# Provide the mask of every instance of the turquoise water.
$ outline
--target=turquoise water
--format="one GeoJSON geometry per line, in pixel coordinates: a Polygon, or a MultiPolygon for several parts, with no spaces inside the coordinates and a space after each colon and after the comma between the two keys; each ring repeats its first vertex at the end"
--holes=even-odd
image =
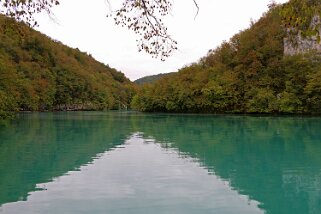
{"type": "Polygon", "coordinates": [[[131,213],[135,214],[182,213],[223,213],[321,214],[321,117],[260,117],[238,116],[186,115],[144,114],[129,112],[68,112],[66,113],[38,113],[22,114],[14,121],[0,124],[0,213],[46,213],[131,213]]]}

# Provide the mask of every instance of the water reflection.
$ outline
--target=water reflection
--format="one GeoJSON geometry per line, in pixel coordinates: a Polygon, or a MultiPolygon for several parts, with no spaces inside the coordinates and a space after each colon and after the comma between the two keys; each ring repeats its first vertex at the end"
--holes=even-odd
{"type": "Polygon", "coordinates": [[[158,121],[158,127],[149,126],[144,130],[145,136],[153,136],[160,141],[164,141],[165,146],[170,145],[189,155],[198,159],[210,171],[229,182],[231,186],[241,194],[247,195],[252,199],[261,202],[260,207],[264,209],[269,213],[321,213],[321,118],[267,117],[263,118],[251,117],[224,116],[210,117],[191,116],[187,118],[166,117],[158,121]]]}
{"type": "Polygon", "coordinates": [[[113,148],[121,143],[129,134],[127,130],[126,124],[121,123],[116,117],[105,117],[98,114],[66,113],[48,114],[32,114],[20,115],[20,118],[9,125],[0,129],[0,137],[1,141],[0,148],[0,205],[8,202],[12,202],[20,200],[26,200],[29,192],[37,189],[36,184],[49,181],[71,170],[76,170],[82,165],[90,162],[100,153],[113,148]]]}
{"type": "Polygon", "coordinates": [[[73,171],[49,183],[38,185],[46,188],[46,191],[36,192],[31,193],[27,202],[20,202],[3,205],[3,211],[8,214],[21,213],[29,214],[38,213],[135,213],[187,213],[263,213],[257,206],[257,202],[248,200],[247,196],[240,196],[236,191],[232,191],[228,185],[215,176],[209,176],[205,169],[200,168],[193,158],[180,158],[176,150],[163,148],[152,140],[145,141],[138,135],[134,135],[126,141],[122,147],[118,147],[112,151],[105,152],[99,159],[94,160],[92,164],[80,167],[80,171],[73,171]]]}
{"type": "MultiPolygon", "coordinates": [[[[124,143],[135,133],[139,133],[136,137],[140,139],[145,139],[145,144],[160,145],[164,151],[177,154],[181,160],[192,160],[211,174],[223,180],[240,195],[246,195],[250,201],[258,201],[259,207],[267,213],[321,213],[321,118],[265,117],[189,115],[172,115],[125,113],[80,112],[78,113],[32,114],[22,115],[20,119],[6,126],[0,127],[0,204],[27,199],[28,194],[38,188],[47,188],[40,185],[72,171],[79,170],[85,165],[103,157],[106,152],[115,149],[124,153],[127,147],[124,143]]],[[[143,165],[157,158],[151,150],[147,160],[139,164],[143,165]]],[[[128,161],[135,159],[131,153],[125,153],[128,161]]],[[[193,186],[203,185],[204,181],[200,179],[199,183],[193,186]]],[[[99,171],[97,174],[91,179],[99,179],[99,171]]],[[[162,186],[161,191],[171,190],[162,186]]],[[[114,161],[110,161],[108,166],[113,166],[114,161]]],[[[210,183],[204,183],[209,186],[213,183],[213,177],[210,183]]],[[[143,179],[140,184],[149,183],[143,179]]],[[[207,211],[212,213],[213,207],[207,211]]],[[[124,170],[124,177],[128,176],[124,170]]],[[[130,165],[133,169],[136,165],[130,165]]]]}

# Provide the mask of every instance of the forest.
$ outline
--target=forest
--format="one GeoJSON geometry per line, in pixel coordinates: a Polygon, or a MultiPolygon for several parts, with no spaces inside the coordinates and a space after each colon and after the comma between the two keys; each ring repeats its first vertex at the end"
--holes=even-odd
{"type": "Polygon", "coordinates": [[[76,49],[70,48],[30,28],[26,25],[0,15],[0,119],[9,116],[14,112],[21,111],[41,111],[64,110],[95,110],[128,108],[130,102],[134,93],[134,85],[124,74],[108,66],[96,61],[93,57],[76,49]]]}
{"type": "Polygon", "coordinates": [[[290,56],[284,56],[284,39],[287,35],[279,6],[275,5],[256,22],[252,22],[249,28],[240,32],[214,50],[210,50],[207,55],[202,58],[197,62],[180,69],[177,73],[162,78],[151,84],[144,84],[133,98],[132,105],[137,110],[148,112],[205,113],[290,113],[301,114],[321,112],[321,66],[320,55],[312,52],[290,56]]]}
{"type": "MultiPolygon", "coordinates": [[[[133,109],[145,112],[196,113],[268,113],[317,114],[321,113],[321,55],[312,51],[304,54],[284,55],[284,39],[289,36],[287,29],[292,28],[294,24],[301,21],[290,5],[271,5],[269,10],[257,22],[253,21],[248,29],[241,31],[215,49],[211,50],[197,62],[186,66],[175,72],[143,78],[134,83],[127,79],[125,75],[117,70],[95,60],[90,54],[84,53],[77,49],[70,48],[36,31],[24,24],[13,19],[0,15],[0,118],[11,116],[14,112],[25,111],[97,110],[124,109],[133,109]]],[[[314,33],[307,28],[303,31],[307,37],[314,33]]],[[[292,0],[294,5],[299,5],[300,1],[292,0]]]]}
{"type": "Polygon", "coordinates": [[[148,83],[152,83],[163,77],[168,76],[176,72],[173,72],[169,73],[162,73],[154,75],[146,76],[145,76],[134,81],[134,83],[138,85],[142,85],[148,83]]]}

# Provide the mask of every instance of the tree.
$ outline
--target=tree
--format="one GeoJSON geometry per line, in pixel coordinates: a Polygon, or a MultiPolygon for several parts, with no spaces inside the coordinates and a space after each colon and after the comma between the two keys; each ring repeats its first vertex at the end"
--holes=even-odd
{"type": "Polygon", "coordinates": [[[51,8],[55,5],[59,5],[59,1],[57,0],[0,0],[0,13],[5,14],[5,15],[16,19],[16,20],[26,22],[28,25],[33,26],[37,25],[37,21],[33,17],[35,13],[39,13],[40,12],[45,11],[49,14],[51,14],[51,8]]]}
{"type": "Polygon", "coordinates": [[[155,57],[159,57],[163,60],[170,55],[173,50],[177,49],[177,42],[168,34],[167,29],[163,23],[161,19],[162,16],[166,16],[170,12],[172,4],[170,0],[138,0],[132,1],[124,0],[122,7],[115,12],[110,15],[114,17],[115,23],[117,25],[127,26],[129,30],[133,31],[137,34],[141,35],[141,38],[137,42],[138,47],[139,51],[143,50],[148,53],[155,57]]]}
{"type": "Polygon", "coordinates": [[[283,19],[283,23],[286,28],[290,30],[290,32],[296,35],[299,33],[304,37],[311,36],[317,36],[319,43],[320,41],[321,35],[319,31],[320,30],[321,6],[321,0],[291,0],[287,4],[282,5],[281,15],[283,19]]]}
{"type": "Polygon", "coordinates": [[[143,85],[137,94],[133,103],[133,107],[142,111],[198,113],[282,113],[320,113],[321,97],[321,74],[320,70],[321,66],[320,56],[314,52],[292,56],[284,56],[283,49],[284,45],[283,40],[286,34],[282,25],[282,19],[280,15],[281,5],[272,8],[259,20],[249,28],[233,36],[231,40],[225,42],[219,47],[211,51],[197,63],[186,67],[168,77],[164,77],[148,85],[143,85]]]}
{"type": "MultiPolygon", "coordinates": [[[[137,44],[139,51],[144,51],[155,57],[157,57],[163,60],[171,55],[173,51],[177,49],[177,43],[169,34],[165,25],[163,24],[162,19],[164,16],[168,15],[172,7],[172,0],[124,0],[121,8],[109,14],[108,16],[113,18],[116,25],[120,25],[133,31],[141,37],[137,40],[137,44]]],[[[36,26],[37,22],[34,18],[34,14],[44,11],[50,15],[52,6],[59,5],[60,0],[0,0],[0,13],[26,23],[30,26],[36,26]]],[[[197,9],[199,8],[195,0],[193,0],[197,9]]]]}
{"type": "MultiPolygon", "coordinates": [[[[168,15],[172,7],[172,0],[124,0],[121,8],[108,15],[114,19],[116,25],[120,25],[133,31],[141,37],[137,41],[139,51],[144,51],[150,54],[154,57],[158,57],[163,60],[170,56],[173,51],[177,49],[177,43],[169,34],[165,25],[163,24],[162,19],[164,16],[168,15]]],[[[281,12],[284,26],[290,29],[294,29],[294,33],[300,32],[304,36],[318,35],[320,39],[320,34],[317,27],[311,27],[310,23],[315,15],[321,15],[321,0],[290,0],[289,2],[283,5],[281,12]]],[[[17,20],[26,22],[28,25],[33,26],[37,25],[37,21],[34,18],[34,14],[45,10],[50,16],[52,7],[59,4],[60,0],[0,0],[0,13],[4,14],[17,20]]],[[[277,5],[273,0],[269,7],[276,7],[277,5]]],[[[197,9],[197,15],[199,7],[198,8],[197,0],[191,0],[194,2],[197,9]]],[[[317,26],[321,26],[319,22],[317,26]]]]}

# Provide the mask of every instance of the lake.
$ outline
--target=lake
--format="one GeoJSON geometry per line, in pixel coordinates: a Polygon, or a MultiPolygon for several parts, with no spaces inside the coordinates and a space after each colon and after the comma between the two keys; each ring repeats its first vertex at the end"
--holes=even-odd
{"type": "Polygon", "coordinates": [[[317,214],[321,214],[321,117],[266,117],[244,116],[145,114],[133,112],[114,112],[81,112],[29,113],[21,114],[13,121],[0,123],[0,213],[25,214],[46,213],[107,213],[152,214],[226,213],[317,214]]]}

